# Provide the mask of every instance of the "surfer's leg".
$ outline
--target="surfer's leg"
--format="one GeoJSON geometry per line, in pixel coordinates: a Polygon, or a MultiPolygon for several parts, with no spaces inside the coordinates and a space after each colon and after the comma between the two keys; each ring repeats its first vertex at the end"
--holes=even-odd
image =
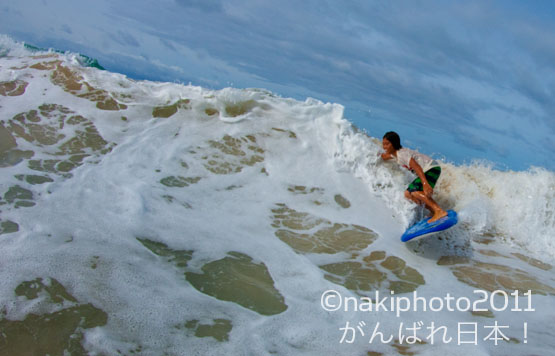
{"type": "Polygon", "coordinates": [[[415,191],[410,193],[412,200],[425,205],[428,210],[433,214],[431,218],[427,222],[433,222],[443,217],[448,215],[446,211],[441,208],[435,201],[432,197],[426,196],[423,191],[415,191]]]}
{"type": "Polygon", "coordinates": [[[420,198],[420,194],[414,194],[418,192],[414,191],[412,192],[406,189],[405,193],[405,197],[413,202],[418,205],[425,205],[426,208],[433,214],[434,214],[433,205],[428,202],[429,198],[427,198],[423,192],[419,192],[427,199],[424,200],[420,198]]]}
{"type": "MultiPolygon", "coordinates": [[[[421,179],[418,177],[410,184],[405,192],[405,196],[409,199],[418,204],[424,204],[428,210],[432,213],[432,217],[427,221],[433,222],[449,214],[441,208],[433,199],[431,196],[427,196],[423,191],[423,185],[421,179]]],[[[438,166],[432,168],[425,172],[426,179],[433,189],[441,173],[441,168],[438,166]]]]}
{"type": "Polygon", "coordinates": [[[420,203],[416,198],[414,198],[409,190],[405,190],[405,198],[406,198],[417,204],[421,204],[420,203]]]}

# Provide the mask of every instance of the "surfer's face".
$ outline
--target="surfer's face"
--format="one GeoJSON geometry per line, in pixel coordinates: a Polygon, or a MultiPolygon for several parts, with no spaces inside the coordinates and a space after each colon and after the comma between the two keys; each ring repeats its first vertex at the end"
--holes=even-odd
{"type": "Polygon", "coordinates": [[[395,152],[395,150],[393,146],[390,141],[385,138],[383,138],[382,142],[382,146],[383,148],[386,152],[387,153],[391,154],[395,152]]]}

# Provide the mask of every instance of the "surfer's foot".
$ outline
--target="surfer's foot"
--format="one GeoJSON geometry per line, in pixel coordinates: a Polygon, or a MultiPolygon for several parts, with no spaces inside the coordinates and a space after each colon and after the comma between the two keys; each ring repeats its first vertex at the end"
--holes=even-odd
{"type": "Polygon", "coordinates": [[[446,211],[442,210],[440,211],[435,212],[433,216],[428,220],[428,223],[432,223],[448,215],[448,214],[446,211]]]}

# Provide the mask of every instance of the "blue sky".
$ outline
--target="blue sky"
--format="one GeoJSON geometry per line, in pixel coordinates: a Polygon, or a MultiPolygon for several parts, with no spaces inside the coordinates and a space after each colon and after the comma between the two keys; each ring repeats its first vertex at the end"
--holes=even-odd
{"type": "Polygon", "coordinates": [[[405,145],[459,163],[483,158],[495,163],[497,167],[521,170],[533,165],[555,170],[555,100],[555,5],[548,1],[372,1],[368,0],[346,1],[163,0],[149,1],[97,0],[91,2],[63,0],[32,0],[14,1],[0,0],[0,32],[18,40],[39,46],[76,51],[97,58],[104,67],[140,79],[184,82],[211,88],[234,87],[259,87],[302,100],[308,96],[345,105],[345,116],[372,136],[381,137],[386,130],[397,130],[405,145]]]}

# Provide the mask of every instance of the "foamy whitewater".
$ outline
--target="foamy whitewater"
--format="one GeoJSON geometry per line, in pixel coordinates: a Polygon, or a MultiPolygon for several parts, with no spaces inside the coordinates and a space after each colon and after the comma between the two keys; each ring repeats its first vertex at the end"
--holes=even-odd
{"type": "Polygon", "coordinates": [[[537,167],[525,172],[497,171],[482,163],[460,166],[442,162],[443,172],[434,193],[442,206],[459,212],[460,223],[450,231],[404,245],[398,237],[425,212],[402,197],[412,175],[379,158],[382,132],[361,133],[343,117],[343,106],[310,99],[299,101],[280,97],[265,90],[228,88],[216,91],[172,83],[135,81],[118,74],[84,66],[79,54],[30,51],[6,37],[0,37],[0,308],[0,355],[48,354],[133,355],[408,355],[548,355],[555,346],[555,280],[552,266],[555,261],[555,173],[537,167]],[[415,294],[431,303],[426,310],[393,311],[390,304],[396,296],[412,299],[415,294]],[[482,311],[467,310],[463,299],[455,309],[457,297],[473,302],[487,298],[482,311]],[[445,326],[447,341],[440,330],[431,340],[430,327],[445,326]],[[494,325],[504,326],[498,340],[489,335],[494,325]],[[370,339],[377,329],[386,340],[370,339]],[[340,299],[351,298],[350,303],[334,306],[340,299]],[[448,309],[446,295],[456,298],[448,309]],[[384,305],[377,304],[383,296],[391,298],[384,305]]]}

